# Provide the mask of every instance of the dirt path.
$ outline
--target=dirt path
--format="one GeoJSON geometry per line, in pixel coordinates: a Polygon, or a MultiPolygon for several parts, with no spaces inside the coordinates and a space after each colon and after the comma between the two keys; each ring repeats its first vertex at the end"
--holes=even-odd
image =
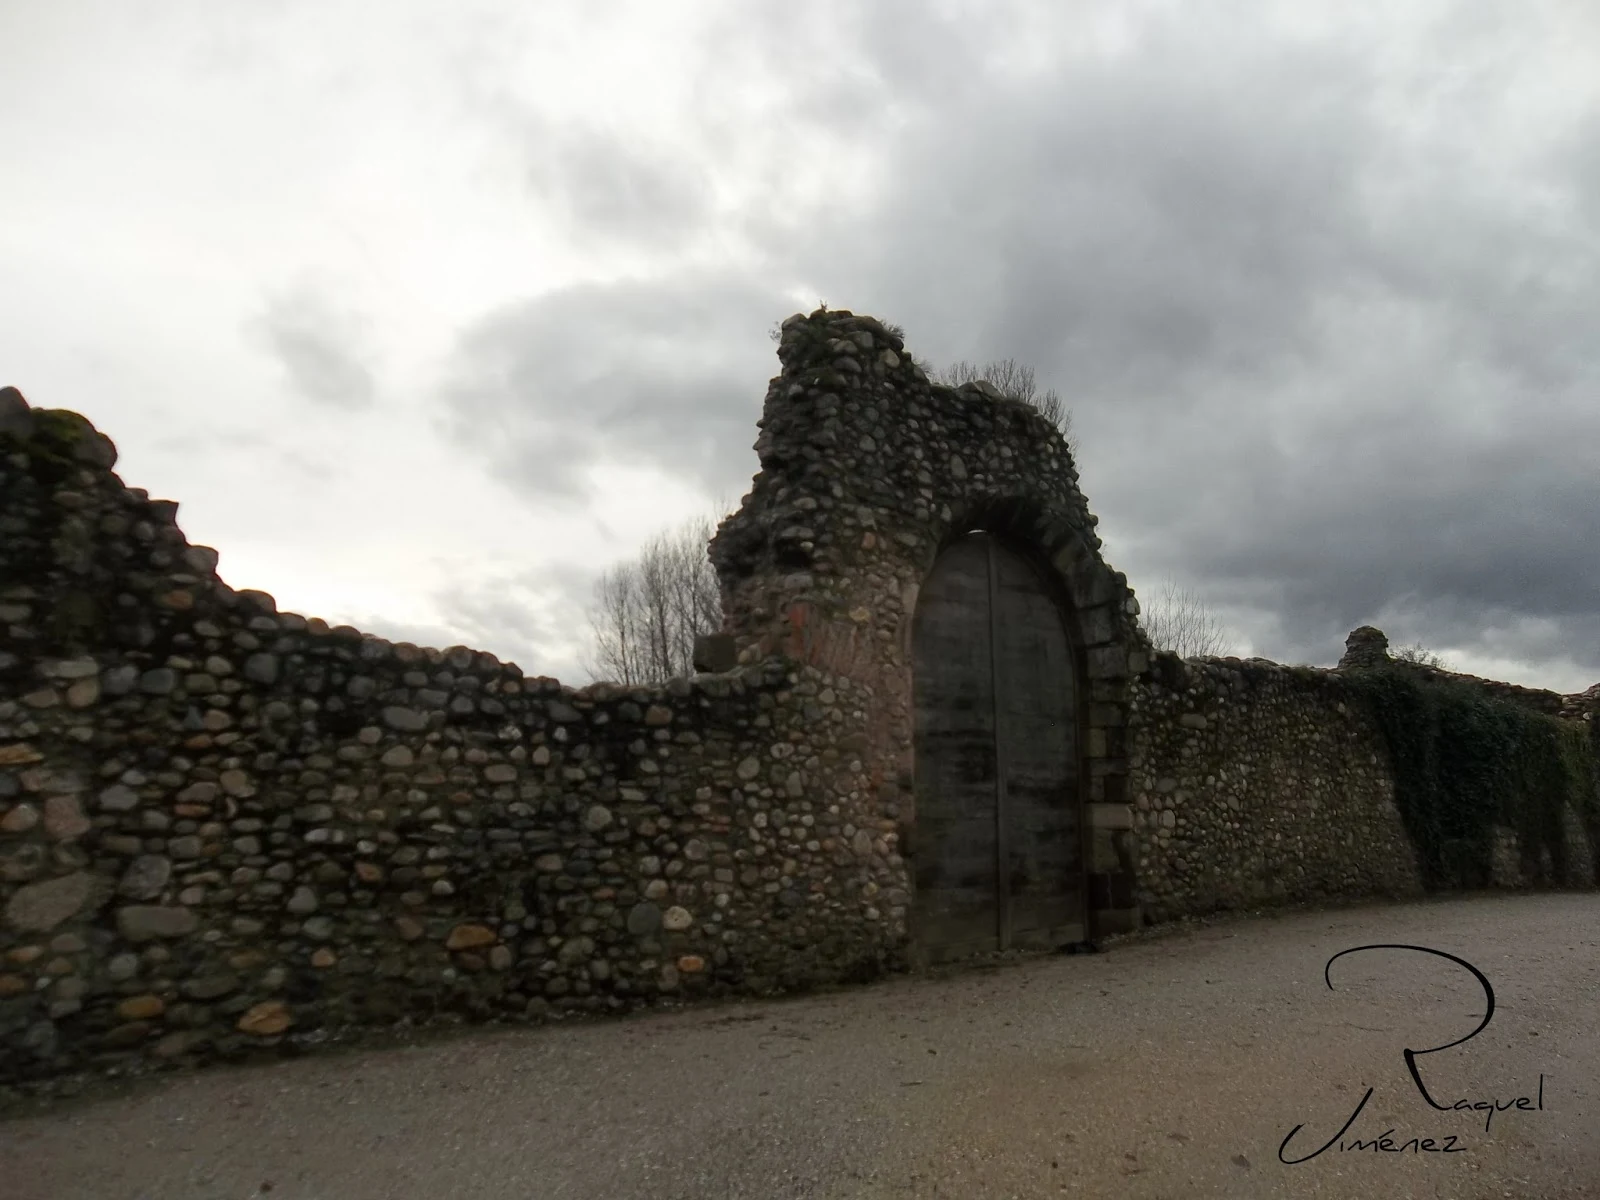
{"type": "Polygon", "coordinates": [[[0,1122],[0,1196],[8,1200],[248,1200],[650,1198],[1165,1197],[1600,1198],[1600,895],[1489,897],[1241,920],[1117,946],[1100,955],[1048,957],[954,976],[908,979],[827,995],[518,1031],[483,1031],[409,1048],[339,1053],[264,1067],[222,1068],[0,1122]],[[1425,1083],[1440,1102],[1499,1100],[1505,1112],[1433,1111],[1422,1100],[1401,1056],[1464,1036],[1483,1018],[1483,990],[1468,971],[1434,955],[1387,950],[1341,957],[1326,987],[1323,964],[1336,952],[1374,942],[1422,945],[1463,957],[1491,980],[1497,1004],[1490,1025],[1464,1045],[1416,1058],[1425,1083]],[[1305,1157],[1336,1135],[1370,1086],[1374,1090],[1342,1141],[1388,1139],[1392,1150],[1332,1148],[1293,1167],[1279,1161],[1279,1146],[1294,1125],[1305,1124],[1283,1157],[1305,1157]]]}

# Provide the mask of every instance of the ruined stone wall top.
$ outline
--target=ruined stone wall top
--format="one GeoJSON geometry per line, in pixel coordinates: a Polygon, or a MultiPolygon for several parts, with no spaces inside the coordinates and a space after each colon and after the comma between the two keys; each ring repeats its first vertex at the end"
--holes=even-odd
{"type": "MultiPolygon", "coordinates": [[[[1492,698],[1517,704],[1545,714],[1579,719],[1594,706],[1583,699],[1588,693],[1568,697],[1547,689],[1538,689],[1480,677],[1392,657],[1389,653],[1389,640],[1381,631],[1371,626],[1363,626],[1349,633],[1346,652],[1336,668],[1341,671],[1400,666],[1429,681],[1461,683],[1475,687],[1492,698]]],[[[1589,690],[1600,695],[1600,685],[1589,690]]]]}
{"type": "Polygon", "coordinates": [[[1059,430],[1031,405],[1003,397],[987,382],[952,389],[932,384],[906,353],[901,337],[872,317],[820,310],[785,320],[778,352],[783,371],[770,384],[755,446],[762,466],[741,509],[722,523],[710,551],[724,588],[725,628],[749,662],[782,647],[792,606],[801,602],[825,621],[859,626],[867,639],[902,649],[917,587],[943,543],[978,526],[1056,551],[1072,546],[1061,567],[1080,607],[1103,606],[1104,641],[1137,636],[1126,578],[1106,568],[1069,449],[1059,430]]]}

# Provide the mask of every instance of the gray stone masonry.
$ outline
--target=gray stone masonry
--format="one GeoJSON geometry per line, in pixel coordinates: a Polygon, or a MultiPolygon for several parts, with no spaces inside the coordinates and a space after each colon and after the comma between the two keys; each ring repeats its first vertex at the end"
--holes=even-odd
{"type": "MultiPolygon", "coordinates": [[[[954,390],[930,385],[893,331],[870,317],[820,311],[786,320],[756,444],[762,470],[710,548],[724,593],[725,628],[696,646],[697,675],[652,687],[567,687],[466,647],[417,648],[279,610],[270,595],[223,584],[216,550],[187,543],[174,504],[122,484],[113,443],[76,412],[32,408],[15,388],[0,389],[0,1083],[36,1085],[75,1070],[134,1072],[316,1044],[347,1030],[446,1019],[537,1020],[738,993],[771,994],[905,969],[915,897],[905,844],[916,828],[909,641],[919,588],[944,543],[979,524],[1024,547],[1055,574],[1082,661],[1091,936],[1219,907],[1328,896],[1414,893],[1416,863],[1394,810],[1392,776],[1372,723],[1350,704],[1338,673],[1152,653],[1125,578],[1106,565],[1068,447],[1041,414],[978,383],[954,390]]],[[[1564,698],[1515,689],[1575,720],[1592,721],[1600,693],[1564,698]]]]}

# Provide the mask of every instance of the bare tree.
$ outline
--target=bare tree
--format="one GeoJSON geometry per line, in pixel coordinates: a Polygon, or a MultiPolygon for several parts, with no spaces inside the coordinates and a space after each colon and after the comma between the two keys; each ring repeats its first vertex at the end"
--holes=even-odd
{"type": "Polygon", "coordinates": [[[640,682],[644,673],[636,611],[639,589],[639,573],[636,564],[626,564],[604,573],[595,586],[595,601],[588,614],[595,643],[582,659],[582,665],[592,679],[604,678],[627,683],[640,682]]]}
{"type": "Polygon", "coordinates": [[[582,664],[593,678],[628,684],[655,683],[692,674],[695,637],[720,630],[722,621],[720,585],[706,550],[718,520],[703,515],[650,539],[637,558],[605,572],[597,583],[589,616],[594,641],[582,664]]]}
{"type": "Polygon", "coordinates": [[[1182,588],[1168,575],[1158,598],[1142,610],[1145,630],[1155,648],[1171,651],[1184,658],[1226,655],[1230,650],[1228,633],[1205,604],[1192,590],[1182,588]]]}
{"type": "Polygon", "coordinates": [[[1420,641],[1411,645],[1391,649],[1391,655],[1395,660],[1447,671],[1452,670],[1442,657],[1426,649],[1420,641]]]}
{"type": "Polygon", "coordinates": [[[1072,415],[1054,388],[1039,392],[1036,382],[1034,369],[1013,359],[992,361],[980,367],[965,360],[958,361],[949,367],[930,376],[936,382],[952,388],[986,379],[1004,396],[1033,406],[1060,430],[1075,458],[1078,449],[1076,440],[1072,433],[1072,415]]]}

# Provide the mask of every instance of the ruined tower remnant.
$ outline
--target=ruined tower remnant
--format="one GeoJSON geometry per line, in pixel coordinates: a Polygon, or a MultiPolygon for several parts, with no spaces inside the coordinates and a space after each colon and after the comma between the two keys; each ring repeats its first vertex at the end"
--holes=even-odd
{"type": "Polygon", "coordinates": [[[1386,635],[1373,626],[1360,626],[1348,635],[1345,652],[1338,665],[1338,669],[1355,669],[1381,666],[1391,661],[1388,651],[1389,643],[1386,635]]]}

